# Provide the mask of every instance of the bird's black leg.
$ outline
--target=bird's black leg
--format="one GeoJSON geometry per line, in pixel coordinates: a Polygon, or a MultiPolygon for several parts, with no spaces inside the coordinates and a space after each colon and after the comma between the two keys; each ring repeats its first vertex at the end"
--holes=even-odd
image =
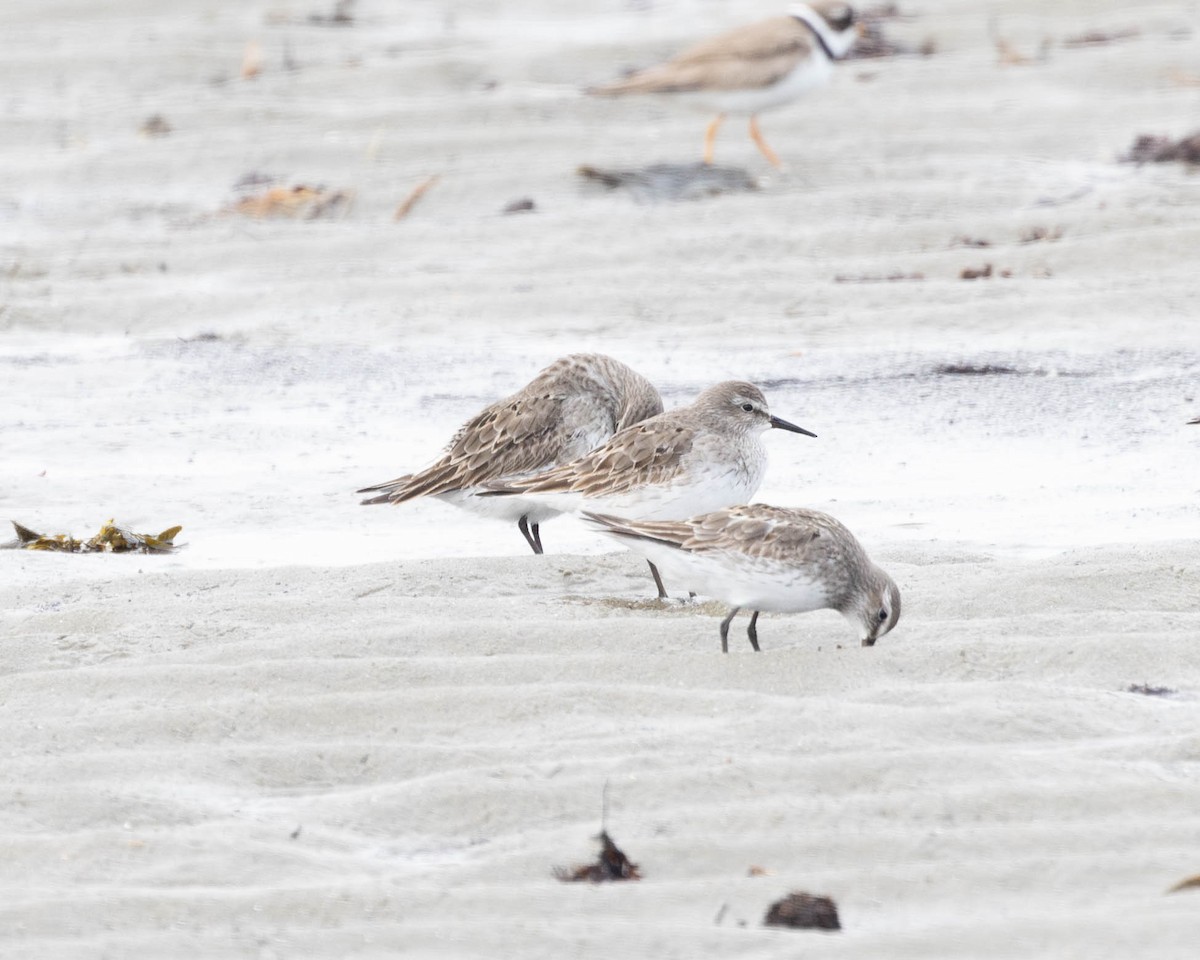
{"type": "Polygon", "coordinates": [[[518,522],[519,529],[529,545],[535,554],[542,554],[542,547],[539,539],[536,535],[538,525],[534,524],[534,534],[530,534],[527,516],[522,516],[518,522]]]}
{"type": "Polygon", "coordinates": [[[651,562],[647,561],[652,575],[658,591],[658,599],[663,600],[669,598],[665,589],[660,575],[655,565],[651,562]]]}
{"type": "Polygon", "coordinates": [[[748,626],[748,636],[751,644],[754,651],[759,652],[760,649],[757,638],[756,623],[759,613],[756,609],[753,613],[748,626]]]}
{"type": "Polygon", "coordinates": [[[739,611],[739,607],[733,607],[727,617],[720,623],[720,630],[722,649],[723,654],[728,652],[728,633],[731,622],[739,611]]]}
{"type": "Polygon", "coordinates": [[[533,537],[535,553],[541,555],[543,551],[542,541],[541,543],[539,525],[535,523],[530,525],[531,532],[533,537]]]}

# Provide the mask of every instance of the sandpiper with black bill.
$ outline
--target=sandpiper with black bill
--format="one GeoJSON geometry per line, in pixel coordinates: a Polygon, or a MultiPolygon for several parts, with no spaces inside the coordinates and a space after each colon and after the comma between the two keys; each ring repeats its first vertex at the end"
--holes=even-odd
{"type": "MultiPolygon", "coordinates": [[[[490,484],[480,498],[519,496],[529,503],[563,512],[580,510],[641,519],[677,520],[747,501],[754,495],[763,480],[767,458],[761,435],[772,428],[815,437],[814,433],[772,414],[761,391],[749,382],[727,380],[704,391],[692,404],[662,413],[620,431],[593,451],[573,461],[537,475],[490,484]]],[[[668,596],[653,561],[651,567],[660,599],[668,596]]]]}
{"type": "Polygon", "coordinates": [[[715,597],[731,605],[731,611],[720,624],[721,650],[728,653],[728,629],[740,609],[752,610],[747,632],[753,651],[759,651],[756,621],[761,611],[797,613],[829,608],[840,611],[858,631],[862,646],[871,646],[896,626],[901,612],[900,592],[891,577],[871,561],[854,535],[834,517],[817,511],[752,504],[715,511],[683,521],[630,520],[585,511],[583,518],[701,596],[715,597]]]}

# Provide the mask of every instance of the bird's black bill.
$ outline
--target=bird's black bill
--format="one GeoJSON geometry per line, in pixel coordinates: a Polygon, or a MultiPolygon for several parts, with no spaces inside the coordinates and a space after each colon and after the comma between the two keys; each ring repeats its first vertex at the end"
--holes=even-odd
{"type": "Polygon", "coordinates": [[[778,417],[771,415],[770,422],[771,427],[785,430],[809,436],[815,438],[817,435],[808,430],[804,429],[778,417]]]}

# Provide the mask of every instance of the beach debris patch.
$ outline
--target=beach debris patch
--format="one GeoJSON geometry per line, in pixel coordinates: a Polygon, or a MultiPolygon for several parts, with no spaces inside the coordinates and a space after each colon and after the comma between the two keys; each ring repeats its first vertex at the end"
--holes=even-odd
{"type": "Polygon", "coordinates": [[[1141,31],[1136,27],[1132,26],[1113,30],[1090,30],[1084,33],[1067,37],[1062,40],[1062,45],[1067,48],[1095,47],[1134,39],[1141,36],[1141,31]]]}
{"type": "Polygon", "coordinates": [[[182,528],[179,524],[169,528],[156,535],[134,533],[118,526],[111,519],[102,525],[96,535],[86,540],[78,540],[67,534],[42,535],[12,520],[18,539],[0,545],[1,548],[73,553],[141,553],[146,554],[169,553],[179,548],[173,541],[182,528]]]}
{"type": "Polygon", "coordinates": [[[903,14],[896,3],[882,3],[861,10],[858,18],[860,33],[852,48],[844,55],[846,60],[874,59],[903,56],[932,56],[936,51],[936,41],[932,38],[927,38],[918,44],[897,41],[885,34],[884,21],[912,20],[914,17],[903,14]]]}
{"type": "Polygon", "coordinates": [[[642,879],[638,866],[630,861],[624,852],[620,850],[606,831],[602,830],[597,838],[601,845],[601,850],[596,862],[572,868],[555,868],[553,875],[562,882],[590,882],[594,883],[642,879]]]}
{"type": "Polygon", "coordinates": [[[1177,693],[1176,690],[1163,686],[1157,686],[1144,683],[1139,684],[1131,684],[1126,688],[1126,692],[1147,696],[1158,697],[1168,697],[1177,693]]]}
{"type": "Polygon", "coordinates": [[[853,283],[858,284],[921,281],[926,278],[921,272],[907,273],[897,271],[889,274],[861,274],[857,275],[843,274],[837,274],[834,278],[834,283],[853,283]]]}
{"type": "Polygon", "coordinates": [[[161,114],[156,113],[148,117],[140,126],[139,131],[144,137],[155,138],[168,136],[172,131],[172,127],[166,118],[161,114]]]}
{"type": "Polygon", "coordinates": [[[308,16],[308,23],[316,25],[337,26],[341,27],[353,25],[355,21],[354,10],[355,0],[336,0],[330,14],[319,14],[315,13],[308,16]]]}
{"type": "Polygon", "coordinates": [[[835,902],[830,897],[809,894],[804,892],[793,892],[770,906],[763,922],[765,926],[781,926],[799,929],[841,930],[835,902]]]}
{"type": "Polygon", "coordinates": [[[422,197],[441,180],[440,174],[435,174],[424,179],[412,189],[397,207],[393,215],[393,220],[397,221],[405,218],[422,197]]]}
{"type": "Polygon", "coordinates": [[[756,191],[759,187],[758,183],[744,168],[719,166],[700,162],[689,164],[659,163],[636,169],[599,168],[589,165],[580,166],[576,172],[584,180],[602,185],[610,190],[625,190],[638,202],[647,203],[701,199],[722,194],[756,191]]]}
{"type": "Polygon", "coordinates": [[[1144,134],[1137,136],[1128,152],[1119,158],[1120,162],[1140,164],[1149,163],[1183,162],[1189,164],[1200,164],[1200,130],[1178,140],[1174,140],[1167,136],[1144,134]]]}
{"type": "Polygon", "coordinates": [[[353,194],[349,191],[331,190],[323,186],[311,186],[300,184],[292,186],[277,186],[260,193],[244,197],[235,202],[228,210],[237,214],[257,219],[284,218],[311,220],[325,218],[335,218],[345,214],[351,205],[353,194]]]}

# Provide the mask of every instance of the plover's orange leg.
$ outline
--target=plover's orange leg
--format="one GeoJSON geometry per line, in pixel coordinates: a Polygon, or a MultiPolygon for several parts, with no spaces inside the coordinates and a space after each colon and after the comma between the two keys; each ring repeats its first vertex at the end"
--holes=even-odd
{"type": "Polygon", "coordinates": [[[704,164],[711,165],[713,161],[716,135],[722,123],[725,118],[725,114],[718,114],[710,123],[706,131],[704,155],[704,164]]]}
{"type": "Polygon", "coordinates": [[[761,133],[758,124],[756,115],[752,115],[749,122],[749,131],[752,138],[762,153],[771,165],[778,169],[783,166],[778,156],[766,142],[761,133]]]}

